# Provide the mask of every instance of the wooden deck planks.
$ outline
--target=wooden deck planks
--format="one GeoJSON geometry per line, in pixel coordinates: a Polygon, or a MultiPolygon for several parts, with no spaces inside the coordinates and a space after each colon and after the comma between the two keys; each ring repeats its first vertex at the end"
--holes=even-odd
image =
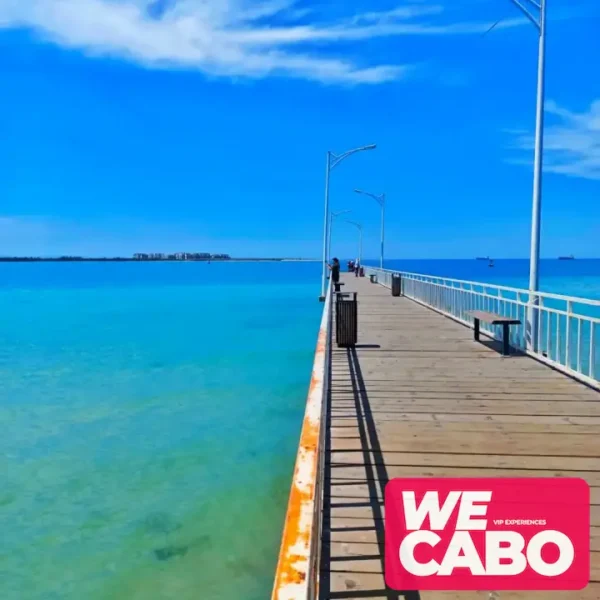
{"type": "MultiPolygon", "coordinates": [[[[582,476],[592,487],[592,582],[583,592],[501,593],[500,600],[600,600],[600,394],[521,354],[502,359],[499,344],[491,341],[474,342],[471,330],[406,298],[394,298],[388,290],[367,280],[343,274],[344,290],[359,292],[359,345],[353,352],[334,346],[332,361],[332,385],[328,419],[321,585],[321,598],[379,598],[387,600],[404,597],[386,588],[383,577],[383,492],[388,479],[404,476],[582,476]]],[[[420,600],[488,600],[486,592],[421,592],[420,600]]]]}

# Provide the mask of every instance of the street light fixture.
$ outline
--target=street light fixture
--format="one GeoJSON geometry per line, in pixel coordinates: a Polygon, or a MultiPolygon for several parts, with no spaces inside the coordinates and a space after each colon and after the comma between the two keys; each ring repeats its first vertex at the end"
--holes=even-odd
{"type": "Polygon", "coordinates": [[[320,301],[325,301],[325,295],[326,275],[327,265],[327,257],[329,242],[329,222],[330,218],[329,209],[329,185],[330,171],[345,159],[353,154],[363,151],[372,150],[376,148],[376,144],[372,144],[350,150],[338,155],[330,151],[327,152],[326,170],[325,193],[324,225],[323,246],[322,279],[322,285],[320,301]]]}
{"type": "Polygon", "coordinates": [[[535,26],[539,33],[538,68],[536,119],[533,194],[532,221],[530,259],[530,272],[529,289],[530,295],[527,319],[527,348],[533,351],[537,350],[538,310],[539,298],[536,293],[539,289],[539,276],[538,272],[539,262],[540,231],[542,186],[544,115],[545,85],[546,17],[546,0],[523,0],[524,4],[519,0],[511,0],[535,26]],[[527,7],[534,7],[539,13],[538,19],[527,7]]]}
{"type": "Polygon", "coordinates": [[[330,219],[328,249],[328,259],[331,260],[331,248],[332,232],[333,220],[337,217],[343,214],[351,213],[351,210],[341,210],[343,211],[331,212],[330,215],[330,219]]]}
{"type": "Polygon", "coordinates": [[[378,195],[367,192],[361,190],[355,189],[355,193],[364,195],[368,196],[372,198],[380,205],[381,209],[381,235],[380,258],[380,268],[383,269],[384,267],[384,242],[385,220],[385,199],[386,201],[385,193],[378,195]]]}
{"type": "Polygon", "coordinates": [[[359,265],[363,266],[362,265],[362,225],[353,221],[347,220],[345,222],[350,224],[356,227],[359,231],[359,246],[358,259],[359,265]]]}

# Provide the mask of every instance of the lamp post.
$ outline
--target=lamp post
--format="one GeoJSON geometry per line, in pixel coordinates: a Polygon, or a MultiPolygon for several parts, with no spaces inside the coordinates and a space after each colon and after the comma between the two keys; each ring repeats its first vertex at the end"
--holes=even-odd
{"type": "Polygon", "coordinates": [[[372,198],[380,205],[381,209],[381,235],[380,258],[380,268],[383,269],[384,267],[384,243],[385,221],[385,199],[386,201],[385,193],[378,195],[356,189],[355,192],[359,194],[363,194],[372,198]]]}
{"type": "Polygon", "coordinates": [[[332,230],[333,222],[335,218],[343,214],[346,214],[352,212],[351,210],[341,210],[343,211],[331,212],[330,215],[329,238],[328,245],[328,260],[331,260],[331,250],[332,230]]]}
{"type": "Polygon", "coordinates": [[[353,221],[347,220],[345,222],[350,224],[356,227],[359,231],[359,244],[358,259],[359,265],[363,266],[362,265],[362,225],[353,221]]]}
{"type": "Polygon", "coordinates": [[[536,119],[533,193],[532,214],[531,244],[530,253],[529,304],[527,316],[527,348],[532,351],[537,351],[538,335],[538,310],[539,298],[537,294],[539,287],[539,257],[542,187],[544,116],[545,86],[546,17],[546,0],[523,0],[524,4],[519,0],[511,0],[535,26],[539,33],[536,119]],[[534,7],[539,13],[537,18],[526,6],[534,7]]]}
{"type": "Polygon", "coordinates": [[[330,151],[327,152],[326,167],[325,192],[324,226],[323,243],[322,281],[320,301],[325,301],[326,272],[327,268],[327,254],[329,242],[329,181],[331,171],[341,162],[349,156],[358,152],[376,149],[376,144],[369,145],[353,149],[337,155],[330,151]]]}

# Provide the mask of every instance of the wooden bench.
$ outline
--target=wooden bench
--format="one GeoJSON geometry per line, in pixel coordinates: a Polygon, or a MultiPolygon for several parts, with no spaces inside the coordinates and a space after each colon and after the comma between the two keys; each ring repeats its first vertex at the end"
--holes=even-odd
{"type": "Polygon", "coordinates": [[[474,339],[479,342],[480,332],[480,321],[486,322],[492,325],[503,325],[503,348],[502,352],[503,356],[507,356],[510,354],[509,335],[509,329],[510,325],[520,325],[521,321],[517,319],[502,316],[494,313],[483,311],[470,311],[466,312],[474,318],[474,339]]]}

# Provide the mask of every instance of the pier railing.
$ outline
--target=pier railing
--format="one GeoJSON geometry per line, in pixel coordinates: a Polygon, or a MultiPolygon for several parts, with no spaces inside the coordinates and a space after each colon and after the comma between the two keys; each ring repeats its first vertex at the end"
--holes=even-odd
{"type": "MultiPolygon", "coordinates": [[[[532,297],[528,290],[477,282],[366,267],[366,275],[376,274],[378,283],[390,288],[393,274],[401,275],[401,287],[403,295],[429,307],[466,325],[471,325],[473,321],[467,311],[484,310],[521,320],[521,326],[511,328],[511,345],[547,364],[595,387],[600,389],[600,301],[541,292],[532,297]],[[527,309],[533,309],[537,322],[537,337],[531,347],[527,347],[527,309]]],[[[497,336],[498,330],[481,322],[481,331],[493,338],[497,336]]]]}
{"type": "Polygon", "coordinates": [[[289,499],[274,586],[271,600],[315,600],[318,596],[322,518],[325,430],[326,414],[331,366],[332,316],[333,309],[332,294],[330,285],[324,305],[310,385],[289,499]]]}

